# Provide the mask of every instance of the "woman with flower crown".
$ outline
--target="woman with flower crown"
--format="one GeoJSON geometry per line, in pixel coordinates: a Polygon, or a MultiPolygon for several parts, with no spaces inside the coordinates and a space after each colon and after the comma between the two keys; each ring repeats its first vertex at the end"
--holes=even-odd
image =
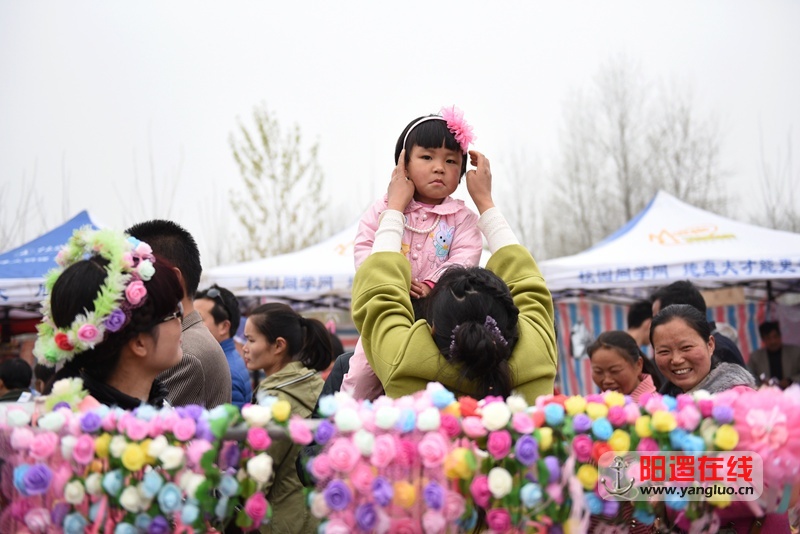
{"type": "MultiPolygon", "coordinates": [[[[422,318],[425,299],[446,269],[454,265],[473,266],[478,264],[482,250],[482,238],[477,226],[478,216],[461,201],[450,196],[458,187],[466,171],[468,148],[473,139],[472,128],[464,121],[462,112],[454,107],[442,109],[441,114],[418,117],[408,124],[397,139],[394,157],[396,165],[403,150],[407,180],[414,184],[414,196],[403,209],[404,225],[401,249],[411,267],[410,294],[416,317],[422,318]]],[[[350,366],[340,388],[358,398],[374,399],[383,392],[383,387],[367,361],[360,339],[350,360],[350,366]]],[[[362,216],[354,245],[356,270],[367,259],[371,252],[379,224],[379,217],[387,208],[388,196],[384,195],[362,216]]]]}
{"type": "Polygon", "coordinates": [[[106,229],[96,231],[87,227],[77,230],[57,256],[58,267],[48,274],[45,284],[47,296],[42,305],[43,320],[38,326],[38,336],[34,352],[40,364],[61,367],[53,379],[81,378],[85,389],[97,400],[106,405],[132,409],[144,402],[157,406],[163,406],[166,391],[155,377],[162,371],[175,365],[181,358],[181,287],[176,273],[164,260],[155,257],[147,244],[121,233],[106,229]]]}
{"type": "Polygon", "coordinates": [[[425,389],[428,382],[439,381],[452,391],[480,398],[491,395],[508,396],[514,389],[532,405],[538,396],[552,393],[556,368],[556,357],[553,301],[537,266],[528,250],[521,246],[492,199],[490,162],[478,151],[469,151],[471,164],[477,168],[466,173],[467,188],[481,215],[478,226],[486,237],[493,254],[485,269],[478,267],[451,267],[443,274],[427,299],[426,320],[416,321],[409,293],[411,282],[409,264],[400,252],[405,222],[403,211],[413,198],[417,184],[407,179],[405,153],[401,153],[389,187],[386,210],[382,214],[370,255],[358,270],[354,279],[352,305],[354,321],[360,333],[367,359],[390,397],[399,397],[425,389]]]}

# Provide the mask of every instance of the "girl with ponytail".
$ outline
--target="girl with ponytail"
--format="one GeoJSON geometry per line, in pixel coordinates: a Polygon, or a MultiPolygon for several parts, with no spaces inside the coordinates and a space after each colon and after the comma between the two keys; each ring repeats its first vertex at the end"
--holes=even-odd
{"type": "MultiPolygon", "coordinates": [[[[259,306],[247,318],[244,331],[246,341],[243,350],[246,365],[249,371],[264,370],[266,377],[257,388],[255,400],[260,400],[266,396],[275,396],[290,403],[292,414],[306,418],[311,415],[324,384],[319,372],[329,367],[333,357],[329,332],[319,320],[303,318],[287,305],[278,303],[270,303],[259,306]]],[[[314,520],[308,513],[304,501],[303,489],[295,468],[295,461],[302,447],[287,440],[275,441],[271,445],[268,452],[273,459],[274,476],[266,488],[266,497],[274,509],[269,532],[292,533],[315,532],[314,520]]]]}
{"type": "Polygon", "coordinates": [[[386,209],[381,215],[371,253],[358,270],[354,280],[352,305],[353,315],[368,361],[390,397],[398,397],[423,390],[428,382],[437,381],[456,393],[482,398],[489,395],[508,396],[514,390],[532,404],[537,396],[552,393],[556,368],[556,357],[553,303],[537,265],[527,249],[521,246],[501,213],[494,205],[491,193],[491,173],[488,160],[478,151],[469,151],[470,163],[477,168],[466,173],[467,188],[480,214],[478,227],[487,239],[493,255],[486,268],[453,266],[447,269],[429,295],[423,320],[416,321],[409,293],[411,275],[408,263],[400,252],[404,225],[403,210],[414,196],[415,182],[406,179],[404,158],[400,157],[389,187],[386,209]]]}

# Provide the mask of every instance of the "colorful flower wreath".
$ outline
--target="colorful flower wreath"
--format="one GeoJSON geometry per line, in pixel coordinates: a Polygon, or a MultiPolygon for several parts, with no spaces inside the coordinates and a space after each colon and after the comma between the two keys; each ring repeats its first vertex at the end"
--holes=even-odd
{"type": "Polygon", "coordinates": [[[148,293],[143,283],[153,276],[155,259],[148,244],[110,229],[93,230],[87,226],[77,230],[57,255],[56,261],[59,266],[48,273],[45,280],[46,297],[42,302],[42,322],[37,326],[38,336],[34,349],[34,353],[39,363],[49,366],[71,360],[76,354],[93,348],[103,341],[106,332],[118,332],[130,321],[130,311],[142,305],[148,293]],[[55,282],[68,267],[93,255],[97,255],[109,261],[105,268],[107,275],[93,302],[94,311],[85,310],[75,318],[68,328],[57,328],[52,320],[50,296],[55,282]]]}

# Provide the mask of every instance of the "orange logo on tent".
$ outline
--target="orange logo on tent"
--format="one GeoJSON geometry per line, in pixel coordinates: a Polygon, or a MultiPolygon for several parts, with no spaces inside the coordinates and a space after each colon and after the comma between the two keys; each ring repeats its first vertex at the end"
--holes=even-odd
{"type": "Polygon", "coordinates": [[[715,225],[700,225],[682,229],[677,231],[669,231],[665,229],[656,234],[651,233],[648,239],[661,245],[669,246],[685,244],[700,243],[716,240],[736,239],[735,234],[729,233],[719,233],[719,228],[715,225]]]}

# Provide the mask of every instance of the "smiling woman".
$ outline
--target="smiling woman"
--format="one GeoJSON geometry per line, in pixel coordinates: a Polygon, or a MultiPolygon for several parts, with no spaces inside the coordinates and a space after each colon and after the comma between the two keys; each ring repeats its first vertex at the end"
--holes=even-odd
{"type": "Polygon", "coordinates": [[[588,347],[587,351],[592,363],[592,378],[596,385],[603,391],[613,390],[631,396],[636,402],[642,394],[655,392],[660,385],[660,380],[652,362],[643,355],[634,339],[625,331],[610,331],[603,333],[588,347]]]}
{"type": "Polygon", "coordinates": [[[650,336],[655,355],[656,364],[668,382],[663,391],[672,394],[703,390],[715,393],[731,389],[743,388],[747,389],[755,387],[755,381],[750,372],[738,365],[721,362],[712,356],[714,351],[715,344],[708,321],[700,311],[689,305],[678,304],[668,306],[660,311],[652,320],[650,336]]]}

